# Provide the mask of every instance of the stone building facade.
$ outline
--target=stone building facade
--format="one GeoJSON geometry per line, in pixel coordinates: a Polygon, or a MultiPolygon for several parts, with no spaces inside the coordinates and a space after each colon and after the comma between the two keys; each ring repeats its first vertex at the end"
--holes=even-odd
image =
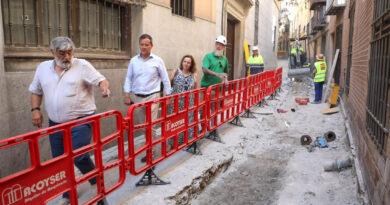
{"type": "MultiPolygon", "coordinates": [[[[143,33],[149,33],[153,38],[154,46],[152,52],[162,58],[169,72],[178,67],[181,57],[186,54],[190,54],[194,56],[198,66],[198,75],[200,79],[203,74],[201,70],[202,60],[205,54],[213,51],[216,36],[223,34],[228,37],[228,46],[226,53],[229,59],[230,79],[237,79],[245,76],[244,48],[244,40],[248,40],[250,45],[255,45],[256,38],[268,69],[276,68],[276,50],[272,49],[277,43],[276,33],[272,29],[276,26],[279,9],[277,0],[254,1],[250,0],[123,0],[118,1],[102,0],[66,0],[48,1],[38,0],[31,4],[22,4],[23,0],[3,0],[0,6],[0,49],[0,114],[0,140],[36,130],[32,125],[31,121],[29,84],[31,83],[37,65],[42,61],[52,59],[49,49],[50,38],[60,35],[67,35],[76,42],[75,57],[88,59],[109,81],[112,94],[109,99],[102,99],[97,89],[95,94],[97,109],[97,113],[112,110],[119,110],[125,117],[127,109],[123,102],[123,84],[130,58],[138,53],[138,37],[143,33]],[[255,19],[258,25],[259,32],[255,34],[253,30],[255,19]],[[258,19],[253,15],[258,8],[258,19]],[[253,6],[259,1],[259,7],[253,6]]],[[[28,146],[24,143],[14,149],[6,149],[0,150],[0,160],[1,164],[0,178],[29,167],[29,155],[28,146]]],[[[47,137],[40,141],[40,147],[41,155],[50,158],[50,149],[47,137]]],[[[107,133],[115,127],[112,120],[103,121],[102,132],[107,133]]],[[[44,116],[44,125],[47,126],[47,116],[43,105],[41,106],[44,116]]]]}
{"type": "Polygon", "coordinates": [[[389,29],[385,29],[389,24],[389,14],[390,6],[388,2],[380,0],[368,1],[348,0],[345,4],[345,9],[336,17],[335,22],[342,18],[343,26],[340,79],[342,94],[346,116],[351,127],[351,133],[357,149],[358,157],[362,170],[362,173],[369,199],[371,204],[390,204],[390,143],[388,135],[389,123],[389,97],[388,93],[389,89],[388,83],[390,66],[389,57],[390,46],[389,29]]]}

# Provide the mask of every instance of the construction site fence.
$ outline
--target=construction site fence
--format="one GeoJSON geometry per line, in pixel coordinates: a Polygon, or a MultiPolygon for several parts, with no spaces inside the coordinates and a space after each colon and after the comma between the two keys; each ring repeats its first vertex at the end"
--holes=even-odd
{"type": "Polygon", "coordinates": [[[75,120],[65,123],[6,139],[0,141],[0,154],[9,154],[18,149],[27,149],[30,163],[27,167],[1,177],[0,182],[1,205],[28,204],[46,204],[66,192],[70,193],[70,204],[95,204],[123,185],[128,170],[131,175],[138,175],[150,169],[184,148],[204,137],[207,131],[211,131],[239,116],[244,112],[260,102],[267,96],[274,94],[282,86],[282,67],[243,78],[211,86],[207,88],[201,88],[182,93],[171,95],[145,102],[131,105],[128,109],[126,118],[122,116],[121,112],[114,110],[75,120]],[[64,150],[64,154],[52,159],[39,151],[46,150],[43,141],[51,135],[62,131],[64,150]],[[72,133],[75,127],[86,125],[92,127],[92,141],[86,146],[73,150],[72,145],[72,133]],[[86,154],[92,156],[95,167],[91,172],[81,174],[77,173],[74,163],[75,159],[86,154]],[[77,189],[95,177],[96,187],[93,196],[83,201],[79,200],[77,189]],[[103,153],[105,149],[114,150],[108,159],[104,158],[103,153]],[[112,125],[109,133],[103,134],[102,129],[107,124],[112,125]],[[117,177],[114,179],[107,179],[113,175],[117,177]],[[125,139],[127,135],[127,143],[125,139]]]}

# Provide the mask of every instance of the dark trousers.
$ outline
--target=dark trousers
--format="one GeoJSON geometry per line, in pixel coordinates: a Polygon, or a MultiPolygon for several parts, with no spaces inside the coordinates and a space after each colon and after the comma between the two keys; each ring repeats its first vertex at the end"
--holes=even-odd
{"type": "MultiPolygon", "coordinates": [[[[92,123],[88,123],[75,127],[73,127],[71,131],[72,141],[72,149],[75,150],[89,144],[91,140],[92,136],[92,123]]],[[[50,140],[51,150],[53,158],[58,157],[64,153],[63,132],[57,132],[49,136],[50,140]]],[[[74,159],[74,163],[81,173],[85,174],[95,169],[94,164],[89,155],[89,152],[79,156],[74,159]]],[[[54,126],[60,124],[49,120],[49,126],[54,126]]],[[[96,177],[89,180],[91,185],[96,184],[96,177]]],[[[63,198],[69,198],[69,192],[63,194],[63,198]]]]}
{"type": "Polygon", "coordinates": [[[323,87],[324,82],[314,82],[315,90],[315,101],[321,101],[322,97],[322,93],[323,87]]]}

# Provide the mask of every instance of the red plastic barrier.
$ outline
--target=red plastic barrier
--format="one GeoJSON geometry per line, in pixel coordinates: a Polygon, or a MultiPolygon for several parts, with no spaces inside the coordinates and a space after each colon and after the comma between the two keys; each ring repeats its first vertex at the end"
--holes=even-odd
{"type": "Polygon", "coordinates": [[[70,191],[70,199],[72,204],[78,204],[77,195],[77,187],[88,180],[97,177],[97,194],[92,198],[85,202],[85,204],[90,204],[98,202],[110,193],[121,186],[125,179],[125,172],[124,147],[122,127],[122,114],[116,110],[103,113],[62,124],[0,141],[0,149],[11,148],[23,143],[28,143],[31,164],[29,168],[1,179],[0,182],[1,203],[4,205],[15,204],[45,204],[54,198],[65,192],[70,191]],[[41,162],[39,150],[39,140],[44,137],[57,132],[63,132],[64,154],[48,161],[41,162]],[[93,129],[93,139],[91,144],[76,150],[72,150],[71,131],[74,127],[91,122],[93,129]],[[73,158],[89,152],[94,152],[95,166],[94,170],[80,177],[76,178],[74,170],[73,158]],[[115,140],[118,142],[118,159],[113,162],[107,164],[103,164],[102,153],[103,146],[115,140]],[[110,135],[104,138],[100,135],[100,121],[105,118],[111,117],[116,116],[116,131],[110,135]],[[119,178],[117,182],[109,187],[105,187],[104,178],[104,173],[115,167],[119,167],[119,178]]]}
{"type": "Polygon", "coordinates": [[[275,74],[274,75],[275,71],[273,70],[271,70],[264,72],[265,76],[265,78],[263,82],[264,82],[265,96],[267,96],[273,93],[273,81],[275,74]]]}
{"type": "Polygon", "coordinates": [[[172,95],[154,100],[132,105],[128,110],[127,116],[130,117],[128,134],[129,140],[129,158],[126,160],[131,164],[130,169],[131,174],[136,175],[140,174],[154,166],[180,150],[186,147],[204,136],[206,129],[207,94],[205,88],[202,88],[178,94],[172,95]],[[145,141],[144,145],[138,148],[135,147],[135,132],[143,132],[138,137],[144,137],[145,141]],[[134,118],[137,109],[147,117],[144,122],[137,124],[134,123],[134,118]],[[160,116],[152,117],[152,106],[161,106],[160,116]],[[168,115],[167,112],[168,108],[167,103],[172,100],[175,100],[170,106],[174,106],[173,113],[168,115]],[[152,127],[161,134],[156,134],[156,139],[152,141],[152,127]],[[178,143],[179,134],[183,135],[184,143],[178,146],[178,143]],[[179,110],[179,99],[184,99],[184,108],[179,110]],[[171,150],[167,150],[169,138],[173,141],[173,146],[171,150]],[[146,163],[139,163],[143,153],[146,153],[146,163]],[[193,134],[193,139],[188,139],[190,130],[193,134]],[[155,153],[156,157],[152,155],[154,149],[155,153]],[[201,131],[198,126],[201,125],[201,131]],[[192,119],[188,118],[192,115],[192,119]]]}
{"type": "Polygon", "coordinates": [[[203,137],[207,129],[211,131],[238,116],[245,110],[256,104],[282,86],[282,68],[272,71],[268,71],[237,80],[231,81],[226,85],[222,83],[211,86],[207,90],[202,88],[133,105],[129,107],[126,118],[123,118],[119,111],[111,111],[73,121],[0,141],[0,149],[10,148],[26,142],[29,148],[31,166],[27,169],[0,179],[1,204],[5,205],[14,204],[45,204],[65,192],[70,191],[71,204],[78,204],[77,187],[95,177],[97,178],[97,194],[83,204],[91,204],[96,203],[121,186],[126,178],[125,171],[129,170],[131,174],[138,175],[153,167],[177,152],[203,137]],[[65,154],[42,163],[39,152],[39,139],[57,132],[63,132],[65,154]],[[91,122],[93,129],[93,143],[76,150],[72,150],[71,133],[72,128],[91,122]],[[95,163],[96,169],[76,179],[73,162],[74,158],[88,152],[94,152],[95,163]],[[117,140],[118,156],[115,161],[104,164],[102,155],[103,147],[117,140]],[[102,139],[100,131],[101,120],[115,116],[116,122],[116,131],[102,139]],[[119,180],[107,188],[104,179],[105,173],[114,168],[119,168],[119,180]],[[129,156],[125,159],[124,152],[124,130],[128,131],[128,140],[129,156]],[[142,110],[141,115],[146,117],[143,123],[135,124],[134,120],[136,112],[142,110]],[[161,105],[159,116],[155,117],[152,114],[152,107],[161,105]],[[145,141],[142,146],[136,148],[135,138],[139,139],[144,136],[145,141]],[[137,161],[146,152],[146,163],[142,164],[137,161]],[[160,131],[160,136],[156,135],[156,139],[152,140],[153,130],[160,131]],[[168,113],[168,104],[172,100],[172,113],[168,113]],[[156,152],[156,156],[153,155],[153,151],[159,148],[161,153],[156,152]],[[180,108],[179,103],[182,99],[184,106],[180,108]],[[167,150],[168,144],[172,144],[171,150],[167,150]],[[183,143],[179,145],[179,139],[183,139],[183,143]],[[138,133],[144,131],[143,135],[138,133]]]}
{"type": "Polygon", "coordinates": [[[278,68],[276,71],[276,75],[277,81],[276,88],[280,88],[282,84],[282,74],[283,70],[282,67],[278,68]]]}
{"type": "Polygon", "coordinates": [[[264,73],[261,73],[247,77],[247,100],[246,105],[247,105],[246,109],[248,109],[253,106],[260,102],[260,101],[264,99],[264,93],[262,90],[264,86],[264,84],[262,83],[265,76],[265,74],[264,73]]]}
{"type": "Polygon", "coordinates": [[[210,86],[209,86],[207,91],[208,97],[208,111],[207,117],[208,121],[207,124],[208,132],[213,130],[236,117],[243,112],[246,108],[245,104],[246,104],[247,93],[246,78],[242,78],[234,81],[229,81],[228,84],[222,83],[210,86]]]}

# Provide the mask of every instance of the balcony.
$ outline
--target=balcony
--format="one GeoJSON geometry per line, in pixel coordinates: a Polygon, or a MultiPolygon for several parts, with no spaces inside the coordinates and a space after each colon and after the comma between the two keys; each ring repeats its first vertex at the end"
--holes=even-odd
{"type": "Polygon", "coordinates": [[[326,1],[328,0],[311,0],[310,5],[310,10],[316,10],[317,7],[324,5],[326,5],[326,1]]]}
{"type": "Polygon", "coordinates": [[[321,30],[325,28],[326,24],[325,7],[326,6],[320,6],[314,11],[314,15],[311,20],[311,29],[310,33],[314,33],[321,30]]]}
{"type": "Polygon", "coordinates": [[[337,14],[345,9],[345,0],[327,0],[326,3],[326,15],[337,15],[337,14]]]}
{"type": "Polygon", "coordinates": [[[310,21],[309,34],[310,35],[315,35],[317,32],[318,31],[313,29],[314,23],[314,17],[312,17],[310,21]]]}

